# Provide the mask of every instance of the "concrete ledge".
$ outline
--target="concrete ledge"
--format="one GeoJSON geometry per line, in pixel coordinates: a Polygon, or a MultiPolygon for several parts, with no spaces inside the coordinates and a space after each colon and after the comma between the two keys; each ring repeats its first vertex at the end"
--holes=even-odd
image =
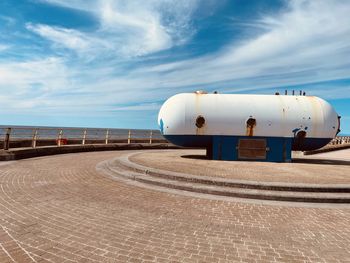
{"type": "Polygon", "coordinates": [[[311,155],[321,153],[333,151],[341,150],[350,148],[350,144],[342,144],[338,145],[327,145],[324,147],[316,150],[310,151],[306,151],[305,150],[304,155],[311,155]]]}
{"type": "Polygon", "coordinates": [[[144,166],[131,161],[130,157],[139,153],[129,153],[116,159],[116,162],[133,171],[149,175],[166,179],[196,183],[220,186],[233,187],[252,189],[272,190],[279,191],[311,192],[329,192],[338,193],[336,192],[350,193],[350,184],[320,184],[302,183],[270,182],[246,180],[213,177],[209,176],[188,174],[170,171],[144,166]]]}
{"type": "Polygon", "coordinates": [[[141,185],[152,185],[166,189],[180,190],[179,194],[183,191],[204,194],[214,196],[219,196],[234,197],[248,199],[293,202],[314,203],[339,203],[346,204],[350,203],[350,184],[320,184],[298,183],[269,182],[257,181],[251,181],[213,177],[209,176],[188,174],[159,169],[145,166],[135,163],[129,160],[130,157],[141,152],[135,151],[136,152],[126,153],[113,159],[102,162],[97,165],[96,169],[106,174],[113,179],[120,180],[124,180],[141,183],[141,185]]]}
{"type": "Polygon", "coordinates": [[[23,159],[43,156],[60,154],[73,153],[83,152],[100,151],[123,150],[129,150],[152,149],[180,149],[180,147],[167,143],[162,143],[160,144],[102,144],[80,145],[67,145],[59,147],[55,146],[50,146],[34,148],[22,148],[12,149],[7,151],[3,150],[0,150],[0,161],[7,161],[23,159]]]}

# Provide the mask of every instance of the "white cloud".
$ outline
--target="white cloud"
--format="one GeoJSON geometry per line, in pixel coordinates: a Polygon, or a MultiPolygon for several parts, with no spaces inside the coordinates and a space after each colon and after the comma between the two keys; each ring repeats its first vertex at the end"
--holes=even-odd
{"type": "MultiPolygon", "coordinates": [[[[45,25],[28,24],[27,28],[58,45],[87,54],[92,53],[96,56],[109,54],[109,58],[101,62],[87,63],[82,57],[75,60],[66,55],[61,58],[52,57],[45,59],[23,62],[0,62],[0,88],[2,92],[1,105],[6,105],[13,110],[17,107],[53,113],[58,110],[73,113],[103,114],[119,111],[156,111],[161,101],[173,94],[201,89],[218,90],[222,92],[254,91],[259,92],[271,88],[350,78],[350,15],[350,2],[340,1],[290,1],[286,9],[277,14],[263,15],[250,25],[259,27],[250,37],[230,42],[222,49],[217,52],[191,59],[173,61],[164,64],[161,59],[154,59],[152,64],[146,66],[137,64],[143,58],[121,59],[118,55],[145,55],[183,43],[187,31],[191,31],[191,16],[198,5],[198,1],[179,2],[167,0],[161,1],[82,1],[44,0],[51,3],[88,12],[96,17],[100,24],[99,29],[93,32],[85,33],[75,30],[45,25]],[[165,19],[170,11],[174,13],[169,21],[165,19]]],[[[350,87],[345,85],[334,87],[323,85],[317,85],[309,90],[314,94],[329,98],[350,97],[350,87]]]]}
{"type": "Polygon", "coordinates": [[[162,74],[163,79],[167,86],[180,87],[198,85],[215,85],[225,82],[257,88],[302,84],[321,81],[333,80],[350,77],[349,57],[350,51],[350,3],[341,1],[298,1],[291,1],[287,10],[275,16],[263,16],[252,24],[264,23],[264,32],[253,37],[229,44],[221,51],[206,56],[168,64],[162,64],[149,68],[144,68],[146,72],[154,71],[162,74]]]}
{"type": "Polygon", "coordinates": [[[111,1],[104,1],[100,8],[102,30],[110,33],[117,43],[122,46],[122,52],[127,55],[142,55],[158,51],[172,47],[172,40],[170,35],[166,32],[166,28],[161,24],[159,14],[157,13],[152,13],[143,9],[140,10],[129,7],[127,11],[123,12],[118,5],[111,1]]]}
{"type": "Polygon", "coordinates": [[[324,51],[331,51],[334,47],[334,53],[343,47],[348,47],[348,43],[350,30],[350,20],[348,16],[350,9],[350,4],[342,1],[298,1],[291,1],[288,11],[276,17],[262,17],[261,22],[268,28],[267,32],[255,38],[243,42],[241,46],[231,48],[224,53],[227,55],[216,62],[221,63],[234,63],[264,61],[266,59],[279,59],[288,56],[293,59],[290,55],[298,55],[297,60],[300,61],[300,58],[305,58],[318,56],[324,51]]]}
{"type": "Polygon", "coordinates": [[[0,65],[0,85],[5,86],[5,85],[14,86],[20,86],[32,83],[40,83],[45,84],[52,83],[48,86],[54,86],[58,88],[60,84],[62,84],[61,80],[65,80],[68,75],[67,69],[65,65],[63,60],[54,57],[50,57],[45,59],[41,59],[25,62],[1,62],[0,65]]]}
{"type": "Polygon", "coordinates": [[[48,39],[64,47],[78,51],[83,50],[90,48],[90,43],[89,39],[85,35],[80,32],[76,30],[62,28],[58,27],[54,27],[40,24],[34,25],[30,23],[26,23],[26,28],[38,34],[43,37],[48,39]]]}
{"type": "Polygon", "coordinates": [[[4,23],[8,26],[12,26],[13,25],[17,22],[16,21],[13,17],[2,15],[0,15],[0,20],[3,20],[2,24],[3,23],[4,23]]]}
{"type": "Polygon", "coordinates": [[[69,86],[69,72],[61,59],[51,57],[49,58],[25,62],[0,62],[0,88],[2,96],[0,99],[0,104],[9,111],[28,110],[36,108],[36,110],[51,106],[50,102],[54,100],[51,94],[65,91],[69,86]],[[50,98],[49,101],[45,98],[50,98]]]}
{"type": "Polygon", "coordinates": [[[42,2],[87,12],[94,16],[99,22],[99,29],[91,33],[87,36],[76,30],[50,27],[46,25],[29,25],[29,29],[55,42],[64,43],[67,47],[75,49],[80,43],[83,47],[87,45],[96,45],[99,38],[101,43],[109,43],[104,45],[97,45],[94,52],[104,52],[106,47],[117,55],[126,57],[141,56],[168,49],[176,45],[184,44],[192,36],[194,31],[191,25],[191,21],[192,15],[198,6],[198,0],[158,0],[140,1],[142,0],[128,1],[120,0],[114,1],[110,0],[84,1],[77,0],[73,1],[61,0],[41,0],[42,2]]]}
{"type": "Polygon", "coordinates": [[[0,44],[0,52],[4,51],[10,48],[10,46],[2,44],[0,44]]]}
{"type": "Polygon", "coordinates": [[[109,110],[114,111],[150,111],[159,110],[161,106],[160,104],[156,103],[150,103],[146,104],[142,103],[140,104],[131,106],[117,107],[113,107],[109,110]]]}

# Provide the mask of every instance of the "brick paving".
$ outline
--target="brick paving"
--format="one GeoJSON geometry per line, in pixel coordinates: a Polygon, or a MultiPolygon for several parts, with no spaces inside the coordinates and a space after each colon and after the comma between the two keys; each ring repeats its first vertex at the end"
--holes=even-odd
{"type": "Polygon", "coordinates": [[[265,162],[227,161],[219,161],[202,159],[205,157],[205,150],[180,150],[160,151],[144,152],[130,157],[131,161],[145,166],[164,170],[196,175],[201,175],[242,180],[247,180],[271,182],[305,183],[320,184],[350,184],[350,149],[342,151],[305,156],[298,156],[298,158],[302,158],[307,162],[317,159],[322,161],[329,157],[333,162],[320,164],[316,163],[279,163],[265,162]],[[345,166],[342,161],[349,161],[345,166]]]}
{"type": "Polygon", "coordinates": [[[172,194],[137,187],[112,180],[98,173],[95,168],[98,162],[118,156],[118,152],[70,154],[23,160],[0,166],[0,262],[350,262],[350,208],[325,208],[293,207],[251,204],[220,200],[210,200],[172,194]]]}

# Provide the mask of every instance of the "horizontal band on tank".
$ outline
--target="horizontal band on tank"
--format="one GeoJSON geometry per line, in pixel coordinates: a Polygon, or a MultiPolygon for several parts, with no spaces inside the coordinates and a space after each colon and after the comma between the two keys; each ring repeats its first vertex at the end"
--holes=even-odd
{"type": "Polygon", "coordinates": [[[290,139],[292,146],[292,150],[299,151],[308,151],[318,149],[324,146],[330,142],[333,138],[308,138],[308,137],[300,139],[300,138],[277,137],[257,136],[239,136],[217,135],[166,135],[162,135],[169,141],[174,144],[185,147],[210,147],[212,144],[214,139],[221,138],[244,139],[267,139],[268,147],[273,147],[273,145],[268,145],[279,141],[282,139],[290,139]]]}

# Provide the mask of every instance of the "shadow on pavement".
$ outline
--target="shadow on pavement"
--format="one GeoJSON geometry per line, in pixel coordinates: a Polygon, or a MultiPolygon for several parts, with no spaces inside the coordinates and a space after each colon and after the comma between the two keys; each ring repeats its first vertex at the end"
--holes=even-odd
{"type": "MultiPolygon", "coordinates": [[[[298,158],[293,158],[292,161],[292,163],[299,163],[312,164],[331,165],[345,165],[350,166],[350,161],[342,160],[322,159],[316,159],[298,158]]],[[[181,158],[192,159],[205,160],[209,160],[209,158],[205,155],[182,155],[181,158]]]]}
{"type": "Polygon", "coordinates": [[[350,161],[342,160],[323,159],[315,159],[297,158],[293,158],[292,161],[292,163],[308,163],[313,164],[330,165],[350,165],[350,161]]]}
{"type": "Polygon", "coordinates": [[[183,155],[180,157],[190,159],[197,159],[208,160],[208,157],[205,155],[183,155]]]}

